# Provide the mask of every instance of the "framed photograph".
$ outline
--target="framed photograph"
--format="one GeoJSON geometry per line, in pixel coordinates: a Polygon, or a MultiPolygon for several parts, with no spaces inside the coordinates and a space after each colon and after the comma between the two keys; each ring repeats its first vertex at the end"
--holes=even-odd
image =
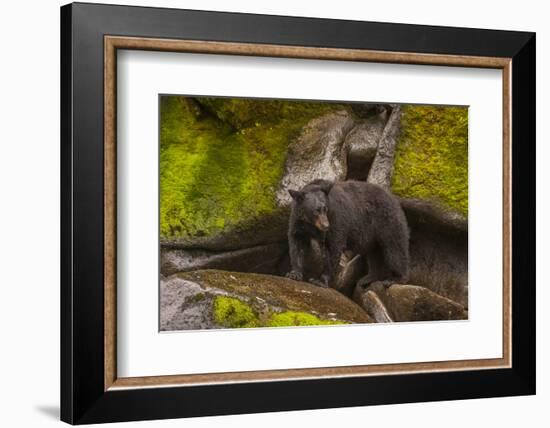
{"type": "Polygon", "coordinates": [[[75,3],[61,7],[61,249],[61,420],[77,424],[535,394],[535,39],[533,33],[75,3]]]}

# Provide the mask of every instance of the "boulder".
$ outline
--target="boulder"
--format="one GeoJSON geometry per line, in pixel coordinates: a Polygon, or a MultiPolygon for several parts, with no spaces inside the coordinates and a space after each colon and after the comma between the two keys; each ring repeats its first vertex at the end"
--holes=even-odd
{"type": "Polygon", "coordinates": [[[203,288],[198,284],[192,281],[188,281],[175,277],[170,277],[166,278],[161,276],[160,283],[160,330],[163,331],[205,329],[210,329],[218,327],[212,318],[211,313],[212,299],[208,298],[203,288]]]}
{"type": "Polygon", "coordinates": [[[364,289],[358,286],[354,293],[354,300],[358,303],[378,322],[386,322],[393,321],[397,322],[416,321],[463,320],[468,318],[467,308],[422,286],[403,284],[394,284],[387,288],[379,283],[375,283],[364,289]]]}
{"type": "Polygon", "coordinates": [[[335,290],[276,276],[216,270],[199,270],[161,278],[160,291],[160,331],[199,329],[324,325],[373,322],[372,318],[358,305],[335,290]]]}
{"type": "Polygon", "coordinates": [[[345,180],[347,173],[345,153],[342,149],[345,138],[355,123],[353,115],[345,109],[329,113],[310,121],[302,130],[298,138],[291,142],[288,147],[287,158],[285,166],[285,172],[280,182],[276,195],[278,206],[288,206],[291,201],[288,189],[299,189],[315,179],[338,180],[345,180]]]}

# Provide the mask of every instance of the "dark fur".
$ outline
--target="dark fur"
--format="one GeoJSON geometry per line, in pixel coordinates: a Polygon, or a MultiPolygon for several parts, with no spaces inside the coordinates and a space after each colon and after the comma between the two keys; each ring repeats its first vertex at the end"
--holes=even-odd
{"type": "Polygon", "coordinates": [[[291,266],[290,278],[301,280],[304,272],[304,255],[310,240],[315,239],[323,243],[322,247],[325,251],[325,267],[322,281],[333,286],[342,251],[347,250],[360,255],[368,261],[368,274],[359,281],[358,285],[365,286],[378,280],[388,284],[407,281],[409,268],[409,231],[404,213],[397,198],[380,186],[358,181],[346,181],[333,184],[323,180],[317,180],[305,186],[300,192],[291,192],[293,199],[289,228],[289,246],[291,266]],[[314,227],[315,214],[323,206],[327,207],[329,227],[325,233],[314,227]]]}
{"type": "MultiPolygon", "coordinates": [[[[316,240],[324,254],[326,233],[318,229],[315,224],[319,219],[321,211],[325,214],[325,218],[328,222],[327,214],[328,204],[327,196],[333,184],[334,183],[324,180],[314,180],[299,191],[289,190],[293,200],[289,223],[288,235],[291,270],[287,275],[289,278],[300,281],[304,279],[304,274],[314,271],[305,265],[305,261],[311,258],[311,241],[316,240]]],[[[310,279],[311,283],[317,281],[310,279]]]]}

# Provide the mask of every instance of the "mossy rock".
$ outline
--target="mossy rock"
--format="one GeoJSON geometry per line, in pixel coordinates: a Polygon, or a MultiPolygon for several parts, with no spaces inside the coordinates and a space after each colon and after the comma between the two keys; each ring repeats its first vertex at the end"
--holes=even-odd
{"type": "MultiPolygon", "coordinates": [[[[315,178],[344,179],[349,175],[345,160],[344,139],[356,122],[349,106],[334,103],[203,97],[163,96],[161,100],[160,161],[160,227],[161,243],[179,248],[199,248],[209,250],[232,250],[285,240],[289,201],[287,189],[299,187],[315,178]]],[[[415,106],[402,106],[401,135],[396,152],[392,188],[396,195],[430,201],[467,218],[468,208],[468,111],[466,107],[415,106]]],[[[354,157],[352,151],[346,155],[353,171],[354,157]]]]}
{"type": "Polygon", "coordinates": [[[270,275],[240,273],[216,270],[202,270],[177,274],[161,280],[161,330],[166,331],[171,330],[233,328],[330,325],[373,322],[366,312],[355,303],[335,290],[323,288],[310,284],[270,275]]]}
{"type": "Polygon", "coordinates": [[[161,116],[160,137],[160,229],[161,241],[188,241],[203,237],[209,237],[238,228],[274,213],[277,209],[275,191],[283,174],[288,145],[308,121],[325,113],[341,107],[330,103],[292,102],[294,101],[221,98],[194,98],[179,96],[162,96],[160,104],[161,116]]]}
{"type": "Polygon", "coordinates": [[[347,324],[347,322],[336,320],[327,320],[321,319],[315,315],[304,312],[292,311],[285,311],[283,312],[273,314],[270,319],[268,325],[270,327],[299,326],[326,325],[347,324]]]}
{"type": "MultiPolygon", "coordinates": [[[[218,325],[228,328],[274,327],[308,326],[323,325],[347,324],[348,322],[330,319],[323,319],[311,313],[296,311],[287,311],[279,312],[275,311],[266,316],[266,314],[259,315],[252,305],[243,300],[234,297],[218,296],[214,300],[213,313],[215,321],[218,325]]],[[[264,313],[266,308],[263,308],[264,313]]]]}
{"type": "Polygon", "coordinates": [[[217,324],[225,327],[234,328],[257,327],[259,323],[258,317],[251,305],[238,298],[223,296],[218,296],[214,299],[213,310],[214,319],[217,324]]]}
{"type": "Polygon", "coordinates": [[[468,107],[424,106],[404,105],[402,109],[401,136],[397,147],[392,184],[393,191],[400,196],[432,201],[448,209],[456,211],[467,218],[468,212],[468,107]]]}

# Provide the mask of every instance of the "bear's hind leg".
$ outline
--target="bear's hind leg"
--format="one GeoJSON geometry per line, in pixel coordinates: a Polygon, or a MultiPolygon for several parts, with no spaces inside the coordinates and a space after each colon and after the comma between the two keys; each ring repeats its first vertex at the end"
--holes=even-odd
{"type": "Polygon", "coordinates": [[[366,256],[368,273],[364,276],[357,282],[357,286],[364,287],[368,286],[374,282],[381,281],[388,277],[388,271],[385,266],[384,259],[381,248],[377,247],[371,250],[366,256]]]}
{"type": "Polygon", "coordinates": [[[401,245],[391,246],[386,246],[383,251],[385,264],[387,269],[387,276],[381,282],[387,287],[388,287],[395,283],[406,284],[408,280],[409,272],[409,258],[408,249],[405,244],[401,245]]]}

